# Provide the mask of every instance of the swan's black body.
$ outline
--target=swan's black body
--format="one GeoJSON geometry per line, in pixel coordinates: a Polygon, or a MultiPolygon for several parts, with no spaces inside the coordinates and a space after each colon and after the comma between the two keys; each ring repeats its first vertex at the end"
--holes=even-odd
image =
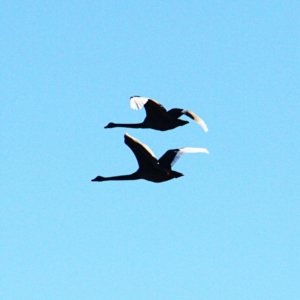
{"type": "MultiPolygon", "coordinates": [[[[146,103],[143,105],[146,111],[146,117],[142,123],[131,124],[115,123],[110,123],[103,128],[127,127],[125,128],[149,128],[161,131],[165,131],[173,129],[177,127],[185,125],[190,122],[184,120],[178,119],[184,114],[193,119],[197,116],[192,113],[192,112],[177,108],[174,108],[168,111],[159,103],[151,99],[147,99],[146,103]]],[[[132,98],[142,98],[144,97],[134,96],[132,98]]]]}
{"type": "Polygon", "coordinates": [[[143,179],[157,183],[166,181],[183,176],[184,175],[171,169],[171,163],[176,155],[180,149],[168,150],[158,161],[152,152],[148,147],[137,140],[133,138],[127,134],[125,134],[125,143],[133,152],[138,162],[139,166],[137,171],[129,175],[124,175],[108,177],[97,176],[93,181],[99,182],[113,180],[132,180],[143,179]]]}

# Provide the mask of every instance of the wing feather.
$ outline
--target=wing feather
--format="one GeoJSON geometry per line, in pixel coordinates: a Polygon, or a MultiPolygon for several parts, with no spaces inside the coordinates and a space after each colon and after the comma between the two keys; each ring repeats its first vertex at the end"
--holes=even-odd
{"type": "Polygon", "coordinates": [[[145,144],[141,142],[137,139],[131,136],[127,133],[125,133],[125,137],[126,136],[132,140],[136,143],[143,147],[143,149],[144,147],[146,151],[150,153],[149,154],[155,158],[156,158],[155,154],[153,152],[150,148],[150,147],[145,144]]]}
{"type": "Polygon", "coordinates": [[[197,148],[185,147],[187,148],[183,148],[179,149],[171,163],[171,166],[173,166],[184,154],[189,153],[204,153],[209,154],[208,150],[205,148],[197,148]]]}
{"type": "Polygon", "coordinates": [[[161,166],[167,168],[171,168],[184,154],[189,153],[209,153],[207,149],[205,148],[195,148],[187,147],[185,148],[177,149],[173,149],[166,151],[166,152],[158,161],[161,166]]]}
{"type": "Polygon", "coordinates": [[[139,110],[143,108],[146,103],[148,102],[149,98],[137,96],[132,96],[130,99],[130,107],[135,110],[139,110]]]}
{"type": "Polygon", "coordinates": [[[198,116],[196,114],[189,110],[184,110],[181,112],[192,119],[202,127],[205,132],[209,131],[208,130],[208,128],[204,121],[205,120],[203,120],[198,116]]]}
{"type": "Polygon", "coordinates": [[[165,120],[169,120],[169,116],[165,108],[158,102],[152,99],[144,97],[136,96],[134,96],[130,98],[130,105],[132,109],[136,110],[140,109],[144,107],[146,111],[146,119],[151,121],[151,123],[160,122],[158,121],[165,120]]]}
{"type": "Polygon", "coordinates": [[[140,169],[148,169],[157,166],[157,160],[154,154],[148,146],[142,143],[138,140],[132,137],[128,134],[126,133],[124,137],[125,137],[125,144],[131,149],[135,156],[139,165],[140,169]]]}

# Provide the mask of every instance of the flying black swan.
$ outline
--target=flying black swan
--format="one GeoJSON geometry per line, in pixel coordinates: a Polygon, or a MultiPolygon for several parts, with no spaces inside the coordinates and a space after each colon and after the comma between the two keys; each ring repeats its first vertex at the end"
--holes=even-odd
{"type": "Polygon", "coordinates": [[[190,122],[183,120],[179,119],[183,114],[189,117],[199,124],[203,129],[207,133],[208,129],[204,121],[190,110],[186,110],[178,108],[174,108],[168,111],[159,103],[155,100],[144,97],[136,96],[130,97],[130,105],[132,109],[137,110],[145,106],[146,113],[146,117],[142,123],[131,124],[109,123],[105,128],[123,127],[132,128],[151,128],[157,130],[164,131],[173,129],[179,126],[185,125],[190,122]]]}
{"type": "Polygon", "coordinates": [[[199,152],[208,154],[208,150],[204,148],[185,148],[168,150],[158,161],[154,154],[148,146],[142,143],[138,140],[132,137],[126,133],[124,136],[125,140],[125,144],[131,149],[136,157],[139,167],[137,171],[129,175],[124,175],[108,177],[98,176],[90,181],[99,182],[113,180],[132,180],[143,179],[157,183],[166,181],[183,176],[183,174],[176,171],[171,170],[171,167],[177,162],[180,157],[186,153],[195,153],[199,152]]]}

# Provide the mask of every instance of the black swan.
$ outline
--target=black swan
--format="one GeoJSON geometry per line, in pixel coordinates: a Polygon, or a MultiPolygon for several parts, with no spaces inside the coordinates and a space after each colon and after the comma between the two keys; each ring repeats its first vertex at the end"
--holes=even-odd
{"type": "Polygon", "coordinates": [[[129,128],[151,128],[157,130],[164,131],[173,129],[179,126],[185,125],[190,122],[183,120],[179,119],[183,114],[189,117],[199,124],[203,129],[207,133],[208,129],[204,121],[190,110],[186,110],[178,108],[174,108],[168,111],[159,103],[155,100],[144,97],[136,96],[130,97],[130,105],[132,109],[137,110],[145,106],[146,113],[146,117],[142,123],[130,124],[114,123],[110,123],[106,126],[104,128],[124,127],[129,128]]]}
{"type": "Polygon", "coordinates": [[[132,180],[143,179],[157,183],[166,181],[183,176],[183,174],[172,170],[171,168],[177,161],[180,157],[186,153],[195,153],[199,152],[208,154],[208,150],[204,148],[185,148],[168,150],[158,161],[154,154],[148,146],[142,143],[138,140],[132,137],[126,133],[124,136],[125,140],[125,144],[132,150],[138,162],[139,167],[137,171],[133,173],[128,175],[124,175],[107,177],[98,176],[91,181],[98,182],[113,180],[132,180]]]}

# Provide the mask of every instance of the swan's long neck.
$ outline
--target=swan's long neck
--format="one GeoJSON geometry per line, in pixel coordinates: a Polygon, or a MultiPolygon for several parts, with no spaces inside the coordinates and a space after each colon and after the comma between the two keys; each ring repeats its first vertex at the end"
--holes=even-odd
{"type": "Polygon", "coordinates": [[[112,127],[117,127],[132,128],[145,128],[145,127],[144,123],[137,123],[133,124],[127,123],[128,124],[118,123],[114,123],[113,122],[112,127]]]}
{"type": "Polygon", "coordinates": [[[128,175],[123,175],[107,177],[98,176],[94,179],[91,181],[100,181],[98,182],[106,181],[110,181],[127,180],[134,180],[141,179],[140,176],[139,177],[136,171],[135,173],[128,175]]]}

